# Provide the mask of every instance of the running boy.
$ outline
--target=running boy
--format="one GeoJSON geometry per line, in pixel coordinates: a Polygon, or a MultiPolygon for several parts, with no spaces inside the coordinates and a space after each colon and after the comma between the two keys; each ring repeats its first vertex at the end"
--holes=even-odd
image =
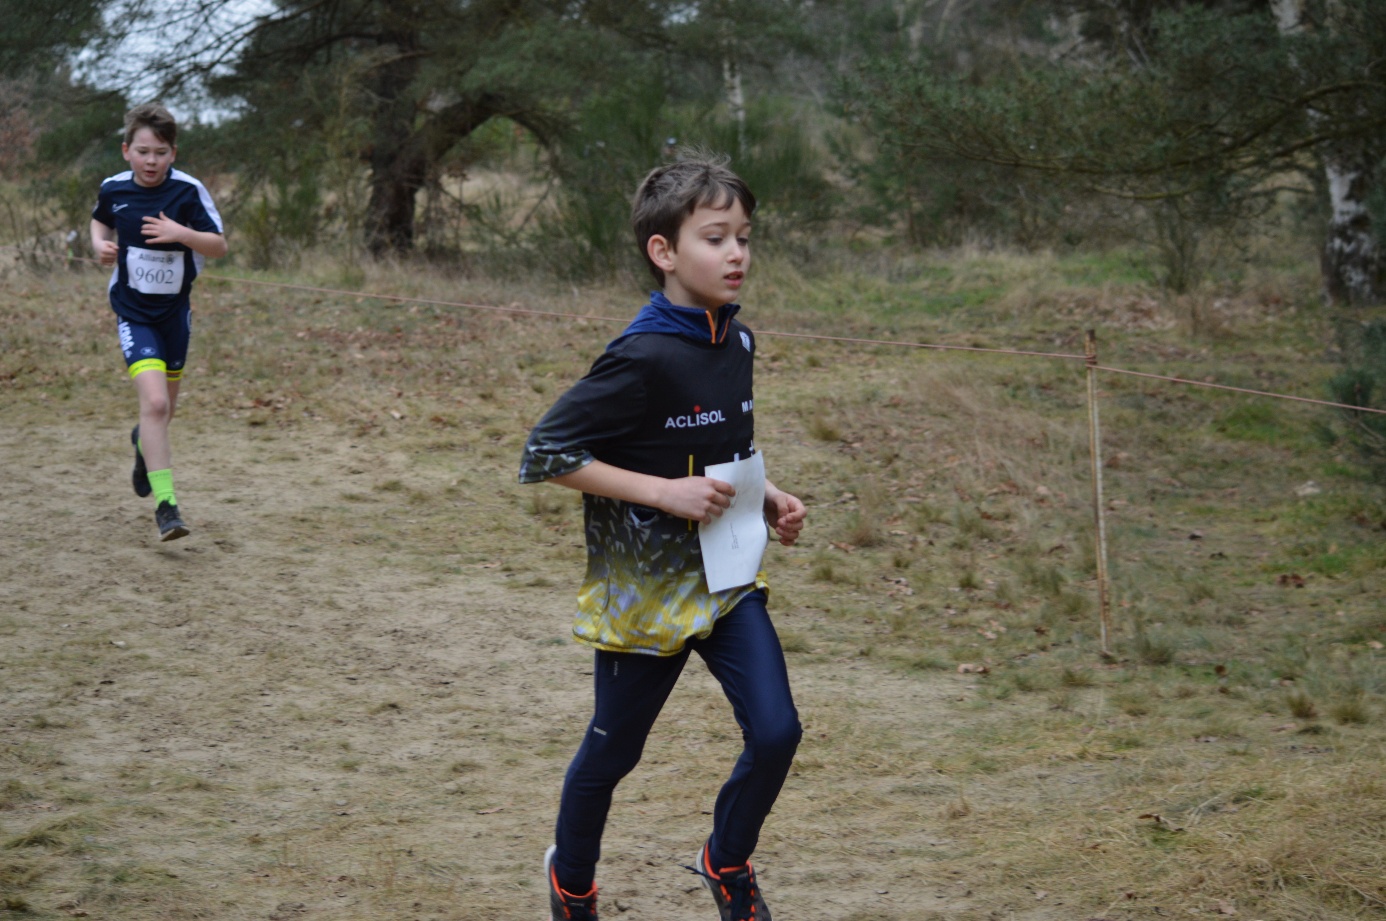
{"type": "MultiPolygon", "coordinates": [[[[594,715],[563,784],[555,837],[543,860],[553,921],[590,921],[597,918],[595,874],[603,831],[615,786],[638,762],[649,732],[691,652],[696,651],[722,686],[742,731],[745,748],[717,797],[711,834],[696,854],[696,869],[714,896],[722,921],[770,921],[749,859],[788,771],[802,733],[779,641],[767,613],[764,572],[733,588],[710,592],[696,523],[709,524],[731,506],[736,492],[731,484],[699,474],[708,466],[753,457],[752,382],[754,338],[737,319],[737,299],[751,261],[748,238],[756,198],[723,161],[696,157],[656,168],[636,192],[632,216],[637,242],[662,289],[535,427],[524,449],[520,482],[549,480],[582,491],[588,562],[573,633],[579,642],[594,648],[594,715]]],[[[805,521],[803,502],[765,481],[763,513],[782,545],[793,545],[805,521]]]]}
{"type": "Polygon", "coordinates": [[[139,497],[154,495],[160,540],[169,541],[188,535],[173,489],[169,427],[174,414],[191,333],[190,290],[207,257],[220,257],[228,252],[221,218],[206,188],[197,179],[172,167],[176,153],[177,124],[162,104],[150,103],[133,108],[126,116],[121,154],[132,168],[103,181],[90,227],[92,246],[102,265],[115,267],[108,285],[110,304],[116,314],[120,346],[139,399],[139,422],[130,433],[135,455],[131,484],[139,497]]]}

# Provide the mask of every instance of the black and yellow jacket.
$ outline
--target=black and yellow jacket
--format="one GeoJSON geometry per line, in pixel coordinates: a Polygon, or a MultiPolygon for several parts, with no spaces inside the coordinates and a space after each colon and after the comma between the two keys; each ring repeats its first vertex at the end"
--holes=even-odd
{"type": "MultiPolygon", "coordinates": [[[[574,472],[596,459],[619,468],[667,478],[704,474],[705,467],[751,456],[754,452],[752,375],[755,341],[749,329],[735,319],[739,305],[727,304],[715,312],[676,306],[656,292],[627,330],[595,361],[588,373],[561,397],[532,430],[522,455],[520,482],[531,483],[574,472]]],[[[748,593],[767,586],[762,572],[755,583],[716,593],[707,591],[696,525],[652,508],[584,493],[584,516],[588,563],[573,633],[580,642],[603,650],[668,655],[678,652],[690,636],[706,636],[716,619],[748,593]]]]}

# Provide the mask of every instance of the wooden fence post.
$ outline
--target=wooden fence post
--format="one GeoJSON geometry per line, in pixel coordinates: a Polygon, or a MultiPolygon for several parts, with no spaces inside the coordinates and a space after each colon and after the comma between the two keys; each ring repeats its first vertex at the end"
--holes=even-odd
{"type": "Polygon", "coordinates": [[[1101,441],[1097,395],[1097,346],[1095,330],[1088,330],[1085,339],[1085,351],[1089,416],[1090,453],[1092,469],[1092,490],[1096,529],[1096,544],[1095,549],[1099,605],[1101,654],[1109,659],[1112,655],[1110,648],[1111,620],[1110,588],[1108,574],[1104,500],[1103,495],[1101,441]]]}

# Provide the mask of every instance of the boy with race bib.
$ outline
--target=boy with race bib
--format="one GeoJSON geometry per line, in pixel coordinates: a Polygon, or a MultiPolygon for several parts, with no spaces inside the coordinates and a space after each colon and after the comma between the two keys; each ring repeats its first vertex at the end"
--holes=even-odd
{"type": "Polygon", "coordinates": [[[103,180],[92,216],[89,235],[101,265],[114,267],[108,286],[111,307],[117,316],[120,347],[139,398],[139,422],[130,433],[135,456],[131,482],[138,497],[154,496],[160,541],[169,541],[188,535],[173,489],[169,425],[174,414],[191,332],[190,290],[206,259],[224,256],[228,250],[221,218],[206,188],[195,178],[172,167],[176,154],[177,125],[172,115],[159,103],[147,103],[127,112],[121,150],[131,169],[103,180]]]}

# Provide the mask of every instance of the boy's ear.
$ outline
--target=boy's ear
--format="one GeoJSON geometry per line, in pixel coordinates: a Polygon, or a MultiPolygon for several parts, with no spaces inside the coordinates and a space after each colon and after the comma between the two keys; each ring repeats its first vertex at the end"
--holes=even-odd
{"type": "Polygon", "coordinates": [[[651,262],[662,271],[668,272],[674,268],[674,257],[675,249],[671,242],[664,235],[651,235],[647,243],[647,254],[651,262]]]}

